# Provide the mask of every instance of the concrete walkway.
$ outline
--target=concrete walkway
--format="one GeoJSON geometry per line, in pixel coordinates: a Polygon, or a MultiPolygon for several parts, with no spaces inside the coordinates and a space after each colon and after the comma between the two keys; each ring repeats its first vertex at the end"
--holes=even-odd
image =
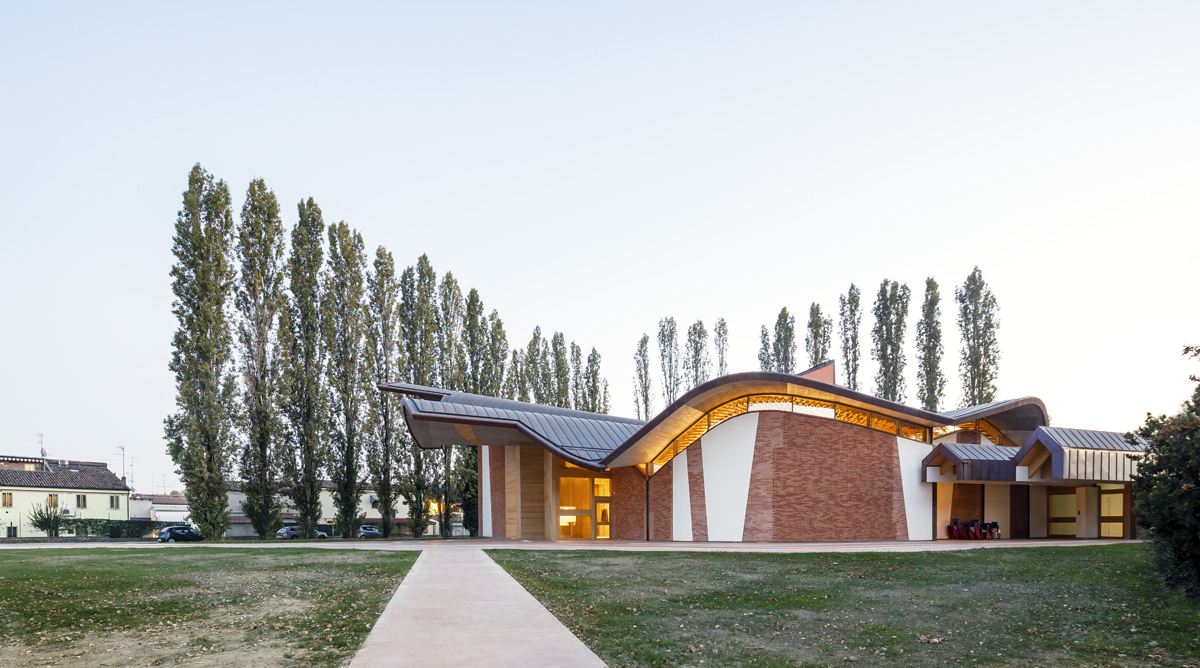
{"type": "Polygon", "coordinates": [[[472,542],[453,541],[428,545],[406,576],[350,664],[351,668],[414,667],[496,667],[532,668],[553,667],[602,668],[606,665],[530,594],[472,542]]]}

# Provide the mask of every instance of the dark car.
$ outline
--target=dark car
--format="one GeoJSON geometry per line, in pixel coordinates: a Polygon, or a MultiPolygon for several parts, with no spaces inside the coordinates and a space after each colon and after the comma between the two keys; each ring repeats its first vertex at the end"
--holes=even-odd
{"type": "Polygon", "coordinates": [[[159,533],[157,540],[159,542],[175,542],[198,541],[204,540],[203,536],[190,527],[184,526],[173,526],[162,529],[159,533]]]}
{"type": "MultiPolygon", "coordinates": [[[[303,538],[297,527],[293,526],[289,526],[279,529],[276,533],[276,539],[296,539],[303,538]]],[[[325,532],[317,530],[315,533],[317,538],[322,539],[329,537],[325,532]]]]}
{"type": "Polygon", "coordinates": [[[365,525],[360,526],[356,534],[358,538],[383,538],[382,534],[376,526],[365,525]]]}

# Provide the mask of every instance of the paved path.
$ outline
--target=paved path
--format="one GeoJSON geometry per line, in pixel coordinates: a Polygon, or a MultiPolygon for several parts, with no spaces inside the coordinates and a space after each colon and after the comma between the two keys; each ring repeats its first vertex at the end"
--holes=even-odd
{"type": "Polygon", "coordinates": [[[603,668],[605,664],[503,569],[474,545],[457,546],[453,543],[430,546],[424,550],[391,599],[351,664],[351,668],[413,667],[434,668],[444,666],[538,668],[546,667],[603,668]]]}

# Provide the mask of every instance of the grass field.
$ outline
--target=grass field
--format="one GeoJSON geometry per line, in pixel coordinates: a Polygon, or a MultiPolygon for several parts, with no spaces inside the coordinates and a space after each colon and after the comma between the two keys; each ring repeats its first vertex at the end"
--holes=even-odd
{"type": "Polygon", "coordinates": [[[492,550],[489,554],[611,666],[830,666],[877,665],[1200,666],[1200,605],[1161,589],[1139,544],[1104,546],[987,549],[936,553],[778,554],[492,550]]]}
{"type": "Polygon", "coordinates": [[[181,545],[158,549],[65,549],[7,550],[0,554],[0,632],[3,636],[0,666],[64,664],[86,666],[166,665],[251,666],[341,665],[354,653],[418,554],[414,553],[292,548],[259,549],[206,547],[181,545]]]}

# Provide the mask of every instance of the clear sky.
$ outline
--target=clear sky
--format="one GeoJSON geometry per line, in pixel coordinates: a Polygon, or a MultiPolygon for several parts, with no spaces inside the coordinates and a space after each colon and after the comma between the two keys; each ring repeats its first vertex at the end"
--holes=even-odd
{"type": "MultiPolygon", "coordinates": [[[[927,275],[942,283],[949,406],[960,402],[952,290],[978,264],[1002,306],[1000,396],[1038,395],[1058,426],[1126,431],[1146,415],[1171,411],[1191,392],[1181,346],[1200,343],[1196,280],[1200,257],[1200,5],[1194,2],[969,4],[955,3],[524,3],[302,5],[0,4],[0,454],[36,455],[39,431],[51,456],[119,461],[118,445],[135,457],[134,484],[142,490],[176,486],[162,436],[162,419],[173,410],[174,384],[169,369],[171,236],[188,169],[197,162],[229,183],[239,210],[249,179],[262,176],[278,195],[290,227],[300,198],[314,196],[329,221],[345,220],[406,265],[427,252],[439,273],[449,269],[505,319],[511,344],[525,344],[535,324],[601,351],[616,413],[631,415],[634,343],[663,318],[730,322],[732,370],[755,370],[759,328],[786,306],[802,321],[814,300],[830,311],[852,281],[863,288],[867,308],[884,277],[908,283],[916,311],[927,275]]],[[[908,402],[916,403],[911,323],[908,402]]],[[[875,366],[867,359],[861,378],[872,389],[875,366]]]]}

